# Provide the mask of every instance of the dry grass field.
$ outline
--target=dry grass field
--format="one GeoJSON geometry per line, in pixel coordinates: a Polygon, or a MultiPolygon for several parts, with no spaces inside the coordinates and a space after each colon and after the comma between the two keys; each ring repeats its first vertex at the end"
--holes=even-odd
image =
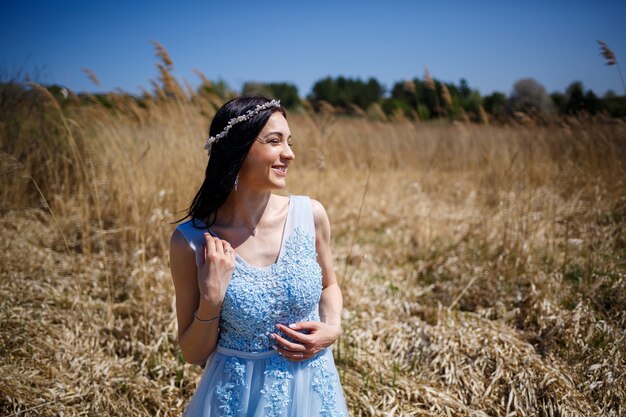
{"type": "MultiPolygon", "coordinates": [[[[287,194],[307,194],[325,203],[332,224],[335,265],[344,296],[343,333],[333,350],[352,416],[626,416],[626,124],[618,121],[571,121],[558,126],[487,126],[441,123],[382,122],[294,112],[288,114],[296,157],[288,178],[287,194]]],[[[201,370],[184,362],[177,346],[173,288],[168,265],[168,238],[202,180],[207,157],[201,146],[214,109],[212,97],[190,101],[149,99],[144,107],[121,101],[113,111],[98,104],[60,107],[44,89],[34,87],[39,93],[37,102],[21,105],[0,123],[0,416],[171,416],[180,414],[193,391],[201,370]]]]}

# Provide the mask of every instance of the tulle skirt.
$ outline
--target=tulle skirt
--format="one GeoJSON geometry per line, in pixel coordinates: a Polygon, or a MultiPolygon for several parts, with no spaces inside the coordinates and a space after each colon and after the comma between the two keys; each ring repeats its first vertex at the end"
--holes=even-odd
{"type": "Polygon", "coordinates": [[[229,349],[218,346],[208,358],[200,381],[183,415],[185,417],[265,417],[330,417],[349,416],[331,349],[327,348],[321,351],[313,358],[302,361],[291,361],[281,356],[276,351],[248,352],[229,349]]]}

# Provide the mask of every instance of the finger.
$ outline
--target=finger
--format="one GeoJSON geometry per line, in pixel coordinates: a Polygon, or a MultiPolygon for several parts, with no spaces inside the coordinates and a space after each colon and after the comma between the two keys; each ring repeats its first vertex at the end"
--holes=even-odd
{"type": "Polygon", "coordinates": [[[310,335],[294,330],[292,328],[285,326],[281,324],[277,324],[277,327],[284,333],[292,338],[306,342],[310,341],[310,335]]]}
{"type": "Polygon", "coordinates": [[[296,361],[309,359],[309,358],[313,356],[306,354],[308,353],[300,352],[296,352],[288,350],[278,346],[274,346],[274,349],[281,355],[291,360],[292,360],[296,361]]]}
{"type": "Polygon", "coordinates": [[[210,257],[216,253],[215,243],[213,237],[209,234],[205,234],[206,248],[206,257],[210,257]]]}
{"type": "MultiPolygon", "coordinates": [[[[204,265],[206,257],[207,257],[207,250],[206,241],[204,241],[202,244],[202,255],[200,261],[202,266],[203,265],[204,265]]],[[[205,239],[206,239],[206,233],[205,235],[205,239]]]]}
{"type": "Polygon", "coordinates": [[[292,329],[302,330],[305,329],[316,330],[320,328],[321,324],[321,322],[315,321],[304,321],[300,322],[297,322],[289,325],[288,327],[292,329]]]}
{"type": "Polygon", "coordinates": [[[274,339],[284,347],[291,351],[298,351],[298,352],[306,350],[306,348],[304,345],[297,343],[290,342],[279,335],[275,333],[270,334],[274,337],[274,339]]]}
{"type": "Polygon", "coordinates": [[[224,254],[224,250],[222,242],[222,240],[216,237],[213,237],[213,242],[215,246],[215,250],[217,255],[222,255],[224,254]]]}
{"type": "Polygon", "coordinates": [[[307,357],[311,357],[313,356],[310,351],[305,350],[303,351],[293,351],[285,348],[279,345],[273,345],[272,347],[279,353],[284,356],[291,358],[300,359],[306,359],[307,357]]]}
{"type": "Polygon", "coordinates": [[[234,251],[231,246],[230,243],[224,240],[221,241],[224,253],[231,256],[234,256],[234,251]]]}
{"type": "Polygon", "coordinates": [[[315,330],[319,329],[322,324],[322,322],[318,321],[300,321],[296,323],[294,323],[289,325],[289,328],[299,330],[307,329],[311,330],[315,330]]]}

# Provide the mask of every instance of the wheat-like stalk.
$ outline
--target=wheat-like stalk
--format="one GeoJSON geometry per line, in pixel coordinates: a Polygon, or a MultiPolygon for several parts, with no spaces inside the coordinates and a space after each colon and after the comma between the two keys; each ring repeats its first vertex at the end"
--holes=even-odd
{"type": "Polygon", "coordinates": [[[91,69],[87,68],[82,68],[82,70],[87,76],[96,86],[100,86],[101,85],[100,81],[96,75],[91,69]]]}
{"type": "Polygon", "coordinates": [[[163,65],[169,69],[174,66],[173,65],[173,61],[170,56],[168,52],[164,46],[158,42],[152,39],[151,44],[154,46],[156,55],[161,61],[163,65]]]}
{"type": "Polygon", "coordinates": [[[405,80],[403,83],[403,90],[410,93],[415,94],[416,92],[416,85],[414,81],[412,80],[405,80]]]}
{"type": "Polygon", "coordinates": [[[203,87],[210,88],[212,85],[211,81],[206,77],[204,73],[197,69],[193,69],[193,72],[201,79],[203,87]]]}
{"type": "Polygon", "coordinates": [[[424,70],[424,74],[423,76],[425,87],[431,90],[435,90],[435,84],[433,79],[427,67],[425,67],[424,70]]]}
{"type": "Polygon", "coordinates": [[[444,84],[442,84],[442,98],[445,105],[449,108],[453,107],[452,106],[452,98],[448,89],[446,85],[444,84]]]}
{"type": "Polygon", "coordinates": [[[618,62],[615,54],[613,50],[611,50],[605,42],[598,40],[598,45],[599,43],[601,49],[601,53],[605,59],[608,66],[616,65],[617,67],[620,78],[624,91],[626,97],[626,84],[624,83],[624,79],[618,62]]]}
{"type": "Polygon", "coordinates": [[[605,42],[599,40],[597,41],[600,45],[601,49],[601,53],[607,61],[605,64],[609,66],[617,64],[617,60],[615,54],[608,46],[605,42]]]}
{"type": "Polygon", "coordinates": [[[438,95],[436,89],[436,84],[429,71],[427,67],[425,67],[424,72],[424,83],[426,87],[427,88],[433,91],[434,98],[435,100],[435,109],[437,113],[440,113],[441,109],[439,103],[438,95]]]}

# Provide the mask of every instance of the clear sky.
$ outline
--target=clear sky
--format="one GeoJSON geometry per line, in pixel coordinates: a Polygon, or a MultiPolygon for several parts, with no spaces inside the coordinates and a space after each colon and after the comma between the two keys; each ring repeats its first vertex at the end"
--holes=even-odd
{"type": "Polygon", "coordinates": [[[375,77],[389,89],[395,81],[416,77],[422,78],[425,65],[438,80],[457,83],[463,77],[484,95],[497,90],[509,94],[516,80],[532,76],[550,91],[562,91],[573,81],[578,80],[601,95],[610,89],[623,93],[616,67],[606,67],[595,40],[604,40],[611,47],[626,71],[626,1],[506,1],[403,1],[395,0],[325,1],[258,1],[64,0],[0,0],[0,72],[5,80],[21,69],[30,73],[40,82],[62,84],[76,91],[99,91],[120,88],[135,94],[157,77],[156,60],[150,39],[164,44],[172,57],[176,76],[197,86],[199,79],[191,70],[199,69],[211,80],[224,79],[232,88],[239,89],[245,81],[286,81],[298,85],[300,96],[306,96],[315,81],[326,76],[375,77]],[[91,69],[100,79],[102,87],[95,87],[80,69],[85,67],[91,69]]]}

